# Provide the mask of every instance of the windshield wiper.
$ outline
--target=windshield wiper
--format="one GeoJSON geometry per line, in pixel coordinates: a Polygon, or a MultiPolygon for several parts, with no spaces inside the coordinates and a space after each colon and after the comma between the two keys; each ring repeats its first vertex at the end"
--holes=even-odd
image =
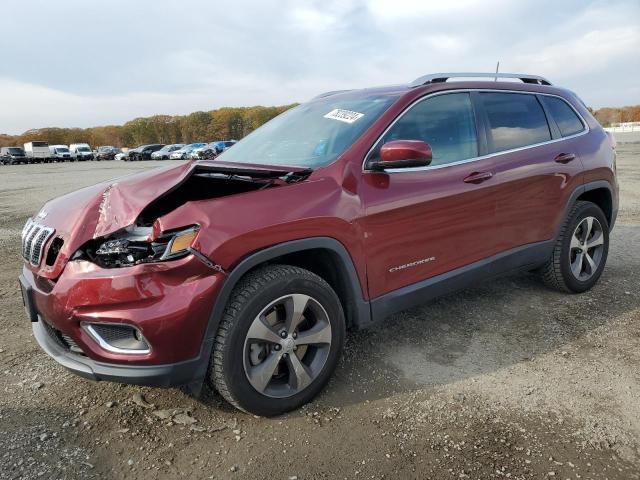
{"type": "Polygon", "coordinates": [[[259,167],[255,166],[248,167],[244,167],[240,165],[207,164],[196,167],[196,174],[211,173],[225,174],[231,176],[244,176],[259,179],[271,179],[280,178],[288,183],[298,181],[308,177],[314,171],[310,168],[302,169],[298,167],[292,167],[290,171],[287,167],[276,168],[272,166],[259,167]]]}

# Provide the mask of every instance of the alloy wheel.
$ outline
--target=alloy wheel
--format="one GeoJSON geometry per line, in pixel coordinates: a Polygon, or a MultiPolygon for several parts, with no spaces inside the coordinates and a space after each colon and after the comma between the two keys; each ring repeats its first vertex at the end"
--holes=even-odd
{"type": "Polygon", "coordinates": [[[604,248],[604,234],[603,229],[599,221],[595,217],[589,216],[583,219],[577,226],[572,235],[570,246],[570,266],[573,276],[580,281],[586,281],[594,275],[598,268],[602,259],[604,248]]]}
{"type": "Polygon", "coordinates": [[[307,294],[295,293],[278,298],[265,307],[254,319],[245,338],[243,359],[245,373],[250,383],[259,393],[272,398],[284,398],[292,396],[304,390],[320,375],[329,355],[332,337],[331,324],[325,310],[317,300],[307,294]]]}

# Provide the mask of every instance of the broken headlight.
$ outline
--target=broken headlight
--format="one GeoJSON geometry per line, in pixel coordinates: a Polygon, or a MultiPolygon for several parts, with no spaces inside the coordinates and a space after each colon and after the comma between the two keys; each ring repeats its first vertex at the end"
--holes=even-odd
{"type": "Polygon", "coordinates": [[[112,267],[129,266],[144,263],[168,260],[179,258],[188,254],[198,232],[198,228],[193,226],[182,230],[164,234],[152,241],[148,240],[150,236],[147,229],[135,229],[127,231],[117,237],[111,238],[98,243],[92,255],[91,249],[87,248],[87,253],[92,260],[104,267],[112,267]]]}

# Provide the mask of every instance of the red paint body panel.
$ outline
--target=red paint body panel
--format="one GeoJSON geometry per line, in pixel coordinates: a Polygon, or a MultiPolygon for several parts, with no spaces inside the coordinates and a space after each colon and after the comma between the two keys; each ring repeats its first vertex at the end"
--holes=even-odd
{"type": "MultiPolygon", "coordinates": [[[[586,182],[607,180],[615,189],[614,208],[617,208],[617,184],[613,167],[615,155],[605,133],[585,108],[569,93],[554,87],[495,82],[460,82],[435,84],[412,89],[404,87],[370,89],[361,93],[400,94],[397,100],[332,164],[318,169],[300,183],[279,182],[269,188],[205,200],[188,202],[156,220],[153,235],[195,224],[200,227],[193,247],[229,272],[251,254],[280,243],[312,237],[330,237],[343,244],[356,270],[362,299],[366,301],[519,246],[552,239],[558,230],[572,193],[586,182]],[[589,134],[520,151],[487,156],[470,162],[417,171],[387,173],[363,171],[364,158],[386,128],[414,101],[431,93],[460,89],[511,90],[554,94],[567,98],[589,123],[589,134]],[[489,171],[491,177],[480,183],[465,183],[470,174],[489,171]],[[559,153],[574,153],[578,158],[564,165],[553,161],[559,153]]],[[[43,319],[75,340],[91,359],[107,363],[151,365],[185,361],[199,353],[211,311],[225,278],[193,256],[167,262],[106,270],[86,261],[69,261],[77,250],[92,239],[104,237],[132,225],[146,206],[188,179],[198,162],[155,170],[90,187],[46,203],[38,223],[54,228],[65,243],[53,266],[33,267],[25,264],[23,274],[34,289],[34,302],[43,319]],[[151,353],[141,356],[113,354],[101,349],[80,327],[80,321],[124,322],[139,327],[151,345],[151,353]]]]}
{"type": "Polygon", "coordinates": [[[147,264],[113,270],[102,269],[91,263],[79,261],[70,262],[57,283],[45,289],[26,268],[23,273],[34,288],[34,302],[42,318],[52,326],[73,338],[90,358],[100,361],[145,365],[172,363],[195,357],[199,353],[200,344],[216,294],[223,280],[222,274],[211,275],[211,270],[191,256],[177,261],[158,264],[147,264]],[[116,354],[104,350],[97,345],[80,326],[81,322],[97,320],[112,323],[123,323],[137,326],[152,346],[151,352],[143,355],[116,354]]]}
{"type": "Polygon", "coordinates": [[[366,205],[366,216],[360,220],[365,237],[369,271],[369,294],[374,298],[394,290],[495,254],[495,241],[494,222],[496,202],[495,187],[488,182],[477,185],[464,183],[463,179],[475,170],[491,170],[494,159],[486,159],[475,162],[427,171],[365,174],[360,194],[366,205]],[[396,269],[408,263],[426,261],[412,268],[396,269]]]}
{"type": "Polygon", "coordinates": [[[494,156],[494,176],[492,181],[496,186],[496,225],[494,231],[497,251],[503,251],[523,245],[549,240],[555,237],[566,212],[562,207],[566,205],[575,189],[583,183],[582,166],[579,158],[565,165],[554,162],[555,157],[566,150],[575,150],[574,146],[580,139],[576,138],[560,142],[556,142],[508,154],[494,156]]]}

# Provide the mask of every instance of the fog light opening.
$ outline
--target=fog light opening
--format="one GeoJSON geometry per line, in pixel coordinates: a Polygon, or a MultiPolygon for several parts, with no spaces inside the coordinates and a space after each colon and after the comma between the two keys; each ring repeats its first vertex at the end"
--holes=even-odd
{"type": "Polygon", "coordinates": [[[139,355],[144,354],[148,354],[151,350],[150,346],[146,339],[140,330],[133,326],[124,324],[104,323],[82,323],[81,326],[98,345],[105,350],[113,353],[139,355]]]}

